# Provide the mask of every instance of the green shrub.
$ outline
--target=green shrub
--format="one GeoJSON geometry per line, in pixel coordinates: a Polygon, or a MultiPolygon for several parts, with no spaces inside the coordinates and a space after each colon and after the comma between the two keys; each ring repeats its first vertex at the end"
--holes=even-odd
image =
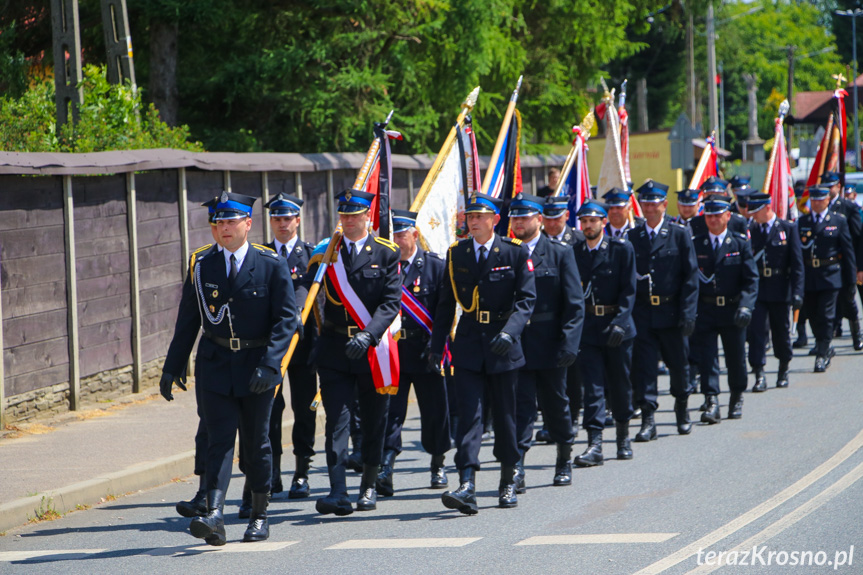
{"type": "Polygon", "coordinates": [[[41,81],[33,85],[19,98],[0,97],[0,149],[7,151],[30,152],[82,152],[158,148],[171,148],[202,152],[203,148],[200,142],[189,142],[189,129],[185,125],[173,128],[162,122],[154,105],[142,105],[140,92],[134,92],[129,84],[117,85],[107,83],[105,67],[89,65],[84,68],[82,85],[84,94],[83,101],[79,108],[79,119],[77,123],[68,122],[58,135],[56,128],[54,80],[41,81]]]}

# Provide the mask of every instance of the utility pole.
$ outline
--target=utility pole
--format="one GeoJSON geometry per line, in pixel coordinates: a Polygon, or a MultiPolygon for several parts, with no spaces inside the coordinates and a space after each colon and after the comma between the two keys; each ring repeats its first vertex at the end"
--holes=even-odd
{"type": "Polygon", "coordinates": [[[51,0],[51,11],[53,46],[56,115],[57,134],[69,120],[70,107],[73,123],[79,120],[79,106],[83,99],[80,38],[77,0],[51,0]]]}
{"type": "Polygon", "coordinates": [[[707,17],[707,46],[708,68],[709,82],[708,80],[709,94],[709,125],[707,129],[708,132],[718,128],[719,122],[718,117],[717,94],[717,87],[716,83],[717,71],[715,47],[715,27],[713,3],[712,1],[708,4],[707,17]]]}
{"type": "MultiPolygon", "coordinates": [[[[787,52],[788,72],[787,99],[789,103],[789,114],[793,116],[794,110],[793,88],[794,86],[794,54],[796,46],[788,44],[786,48],[787,52]]],[[[788,130],[787,141],[789,147],[792,146],[793,126],[786,123],[788,130]]]]}
{"type": "Polygon", "coordinates": [[[719,145],[721,148],[725,148],[725,113],[724,90],[724,79],[722,62],[720,62],[718,66],[719,74],[719,82],[720,86],[719,95],[719,145]]]}
{"type": "Polygon", "coordinates": [[[107,56],[107,80],[113,84],[121,84],[125,81],[129,81],[134,94],[137,90],[134,70],[132,45],[126,5],[126,0],[102,0],[102,13],[103,27],[107,56]]]}
{"type": "Polygon", "coordinates": [[[690,108],[690,118],[693,123],[697,123],[696,114],[696,81],[694,60],[694,25],[692,13],[690,9],[687,31],[688,63],[689,104],[690,108]]]}

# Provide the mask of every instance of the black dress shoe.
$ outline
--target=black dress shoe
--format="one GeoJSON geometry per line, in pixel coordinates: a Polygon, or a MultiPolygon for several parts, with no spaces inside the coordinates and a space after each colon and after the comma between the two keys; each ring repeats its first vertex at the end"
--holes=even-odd
{"type": "Polygon", "coordinates": [[[393,496],[394,492],[393,475],[393,468],[396,455],[396,452],[392,450],[386,450],[383,455],[380,471],[375,482],[375,487],[378,494],[383,497],[393,496]]]}
{"type": "Polygon", "coordinates": [[[704,412],[708,410],[709,404],[708,398],[705,395],[705,399],[704,401],[699,407],[699,411],[704,412]]]}
{"type": "Polygon", "coordinates": [[[615,425],[615,421],[613,417],[612,411],[607,409],[606,412],[606,417],[604,425],[604,427],[609,428],[614,426],[615,425]]]}
{"type": "Polygon", "coordinates": [[[524,467],[524,455],[519,460],[514,467],[513,481],[515,485],[516,494],[524,494],[526,491],[526,473],[524,467]]]}
{"type": "Polygon", "coordinates": [[[792,347],[795,349],[802,349],[808,347],[808,339],[803,336],[798,336],[798,338],[793,342],[792,347]]]}
{"type": "Polygon", "coordinates": [[[643,413],[641,408],[635,408],[631,419],[637,419],[642,417],[642,413],[643,413]]]}
{"type": "Polygon", "coordinates": [[[808,353],[809,356],[817,356],[817,347],[811,347],[808,353]]]}
{"type": "Polygon", "coordinates": [[[445,488],[448,484],[448,479],[446,474],[444,465],[445,457],[444,455],[439,455],[437,456],[432,456],[431,460],[430,469],[431,474],[430,487],[433,489],[438,489],[445,488]]]}
{"type": "Polygon", "coordinates": [[[728,419],[741,419],[742,415],[743,397],[741,393],[737,392],[732,392],[730,397],[729,404],[728,419]]]}
{"type": "Polygon", "coordinates": [[[360,491],[356,507],[357,511],[370,511],[376,509],[376,499],[377,495],[375,487],[379,472],[379,466],[364,464],[363,473],[360,486],[360,491]]]}
{"type": "Polygon", "coordinates": [[[226,535],[223,512],[224,500],[224,493],[220,490],[212,490],[207,493],[207,504],[208,510],[206,516],[194,518],[190,524],[190,531],[193,536],[200,539],[204,539],[207,544],[214,546],[222,546],[226,544],[226,535]]]}
{"type": "Polygon", "coordinates": [[[249,519],[251,516],[252,499],[251,498],[252,493],[247,481],[243,488],[242,497],[238,512],[238,519],[249,519]]]}
{"type": "Polygon", "coordinates": [[[755,382],[752,389],[752,392],[757,393],[763,392],[767,390],[766,378],[764,374],[763,366],[753,367],[753,371],[755,378],[755,382]]]}
{"type": "Polygon", "coordinates": [[[631,460],[633,457],[629,436],[629,421],[624,422],[616,422],[616,433],[617,455],[617,460],[631,460]]]}
{"type": "Polygon", "coordinates": [[[784,388],[788,387],[789,383],[788,377],[789,365],[787,362],[780,362],[777,378],[776,385],[777,388],[784,388]]]}
{"type": "Polygon", "coordinates": [[[717,400],[716,396],[708,396],[706,404],[707,404],[707,408],[701,416],[702,423],[715,424],[721,423],[721,418],[718,400],[717,400]]]}
{"type": "Polygon", "coordinates": [[[352,504],[346,494],[335,494],[331,492],[327,496],[316,501],[316,511],[322,515],[333,514],[337,516],[346,516],[352,514],[354,511],[352,504]]]}
{"type": "Polygon", "coordinates": [[[571,456],[572,446],[569,444],[557,444],[557,458],[555,466],[555,474],[553,480],[553,486],[562,486],[571,485],[572,481],[572,471],[570,458],[571,456]]]}
{"type": "Polygon", "coordinates": [[[635,437],[635,442],[648,442],[657,439],[657,429],[655,423],[654,411],[651,407],[645,406],[642,410],[642,418],[640,430],[635,437]]]}
{"type": "Polygon", "coordinates": [[[536,432],[535,442],[540,443],[551,443],[552,441],[549,431],[544,427],[536,432]]]}
{"type": "Polygon", "coordinates": [[[659,375],[669,375],[669,371],[667,366],[666,365],[663,361],[658,362],[657,373],[659,375]]]}
{"type": "Polygon", "coordinates": [[[604,461],[602,450],[602,430],[588,430],[588,445],[585,451],[580,455],[576,456],[573,462],[577,467],[587,467],[603,465],[604,461]]]}
{"type": "Polygon", "coordinates": [[[243,542],[253,542],[266,540],[269,536],[269,531],[267,513],[267,507],[269,498],[269,494],[265,493],[252,493],[252,514],[243,538],[243,542]]]}
{"type": "Polygon", "coordinates": [[[674,408],[678,432],[681,435],[687,435],[691,433],[692,427],[688,411],[688,398],[676,398],[674,408]]]}
{"type": "Polygon", "coordinates": [[[459,470],[460,484],[458,488],[454,491],[447,491],[443,493],[441,499],[446,508],[457,510],[464,514],[473,515],[478,513],[475,490],[475,470],[471,468],[459,470]]]}
{"type": "Polygon", "coordinates": [[[347,458],[345,466],[349,469],[353,471],[358,473],[362,473],[363,467],[362,459],[362,455],[359,449],[355,449],[347,458]]]}
{"type": "Polygon", "coordinates": [[[308,475],[311,459],[310,457],[301,457],[297,456],[295,462],[296,468],[292,480],[288,495],[288,499],[300,499],[310,497],[310,487],[308,479],[308,475]]]}
{"type": "Polygon", "coordinates": [[[191,518],[203,516],[207,514],[206,490],[199,490],[191,500],[187,501],[181,501],[176,504],[176,509],[179,514],[184,517],[191,518]]]}
{"type": "Polygon", "coordinates": [[[515,466],[501,466],[501,473],[499,487],[499,501],[498,506],[501,508],[511,508],[516,507],[518,503],[517,498],[517,489],[514,479],[516,471],[515,466]]]}

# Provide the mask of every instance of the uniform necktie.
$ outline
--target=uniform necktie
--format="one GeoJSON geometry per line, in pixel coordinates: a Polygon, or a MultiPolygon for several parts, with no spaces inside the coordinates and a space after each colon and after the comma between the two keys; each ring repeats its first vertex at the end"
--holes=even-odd
{"type": "Polygon", "coordinates": [[[714,240],[714,244],[713,247],[715,252],[718,252],[720,244],[719,238],[717,236],[714,240]]]}
{"type": "Polygon", "coordinates": [[[404,260],[400,262],[401,273],[402,275],[402,279],[403,283],[406,278],[408,270],[409,264],[408,260],[404,260]]]}
{"type": "Polygon", "coordinates": [[[238,269],[236,257],[233,253],[230,257],[231,270],[229,276],[229,284],[233,285],[237,277],[238,273],[238,269]]]}
{"type": "Polygon", "coordinates": [[[821,215],[816,213],[814,217],[814,221],[815,225],[818,225],[820,223],[821,215]]]}
{"type": "Polygon", "coordinates": [[[346,254],[344,260],[345,267],[350,268],[352,263],[353,255],[353,243],[346,243],[346,254]]]}
{"type": "Polygon", "coordinates": [[[650,233],[650,239],[651,243],[654,241],[655,237],[656,234],[654,230],[651,230],[650,233]]]}
{"type": "Polygon", "coordinates": [[[479,253],[478,260],[477,260],[480,268],[482,268],[484,265],[486,261],[486,255],[487,249],[484,245],[479,247],[479,253]]]}
{"type": "Polygon", "coordinates": [[[762,234],[765,238],[767,236],[768,230],[768,225],[767,223],[763,223],[762,226],[762,234]]]}
{"type": "Polygon", "coordinates": [[[286,245],[282,245],[280,251],[280,255],[286,259],[287,259],[288,255],[287,252],[286,245]]]}
{"type": "Polygon", "coordinates": [[[618,238],[621,236],[621,230],[616,230],[615,233],[615,237],[618,238]]]}

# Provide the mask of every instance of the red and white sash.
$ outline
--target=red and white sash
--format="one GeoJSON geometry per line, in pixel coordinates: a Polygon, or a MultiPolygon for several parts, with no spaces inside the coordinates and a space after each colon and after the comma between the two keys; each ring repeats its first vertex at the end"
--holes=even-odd
{"type": "MultiPolygon", "coordinates": [[[[389,328],[387,329],[378,345],[370,347],[368,351],[368,359],[371,369],[375,388],[380,393],[396,394],[398,388],[399,374],[399,363],[396,343],[389,328]]],[[[331,264],[326,271],[328,277],[335,288],[341,301],[353,320],[362,331],[373,318],[349,282],[342,258],[338,257],[335,263],[331,264]]]]}

